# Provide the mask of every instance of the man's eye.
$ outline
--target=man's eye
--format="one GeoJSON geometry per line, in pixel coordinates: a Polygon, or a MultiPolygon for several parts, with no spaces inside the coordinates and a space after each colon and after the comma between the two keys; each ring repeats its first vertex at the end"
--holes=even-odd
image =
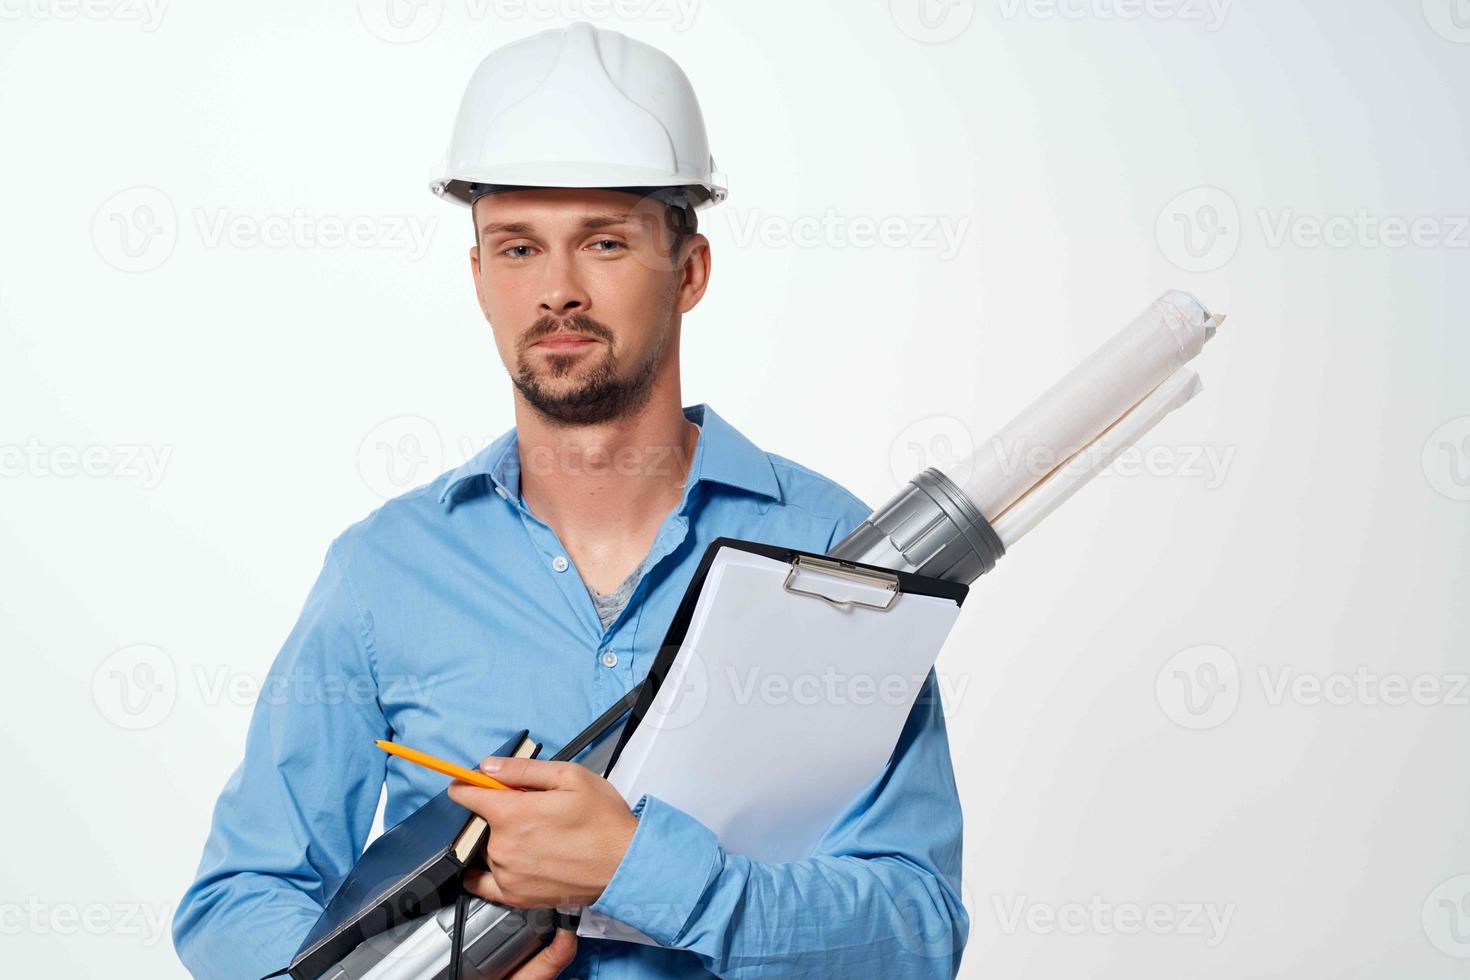
{"type": "Polygon", "coordinates": [[[600,240],[594,243],[595,246],[610,245],[614,247],[610,249],[597,248],[596,250],[607,252],[615,251],[623,248],[625,246],[621,242],[609,239],[607,240],[600,240]]]}
{"type": "Polygon", "coordinates": [[[512,258],[522,258],[526,257],[526,253],[514,254],[519,250],[529,250],[532,246],[522,245],[512,246],[502,251],[502,255],[507,255],[512,258]]]}

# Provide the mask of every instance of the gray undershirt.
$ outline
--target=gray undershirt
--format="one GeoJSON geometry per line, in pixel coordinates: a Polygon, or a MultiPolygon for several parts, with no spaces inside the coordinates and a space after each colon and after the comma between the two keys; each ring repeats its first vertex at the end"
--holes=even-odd
{"type": "Polygon", "coordinates": [[[638,581],[644,562],[641,562],[613,592],[606,594],[599,594],[589,584],[586,587],[596,608],[604,629],[608,628],[626,605],[638,581]]]}
{"type": "MultiPolygon", "coordinates": [[[[584,583],[596,609],[604,629],[608,628],[626,605],[638,581],[639,575],[646,561],[646,557],[612,593],[604,594],[597,593],[591,586],[584,583]]],[[[520,494],[520,499],[524,505],[524,495],[520,494]]]]}

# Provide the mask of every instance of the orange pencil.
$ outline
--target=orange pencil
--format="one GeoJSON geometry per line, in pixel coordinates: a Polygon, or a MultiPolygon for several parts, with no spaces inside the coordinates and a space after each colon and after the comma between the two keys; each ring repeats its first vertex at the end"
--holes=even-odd
{"type": "Polygon", "coordinates": [[[521,788],[509,786],[487,775],[446,761],[417,750],[387,740],[375,740],[375,744],[381,749],[390,754],[437,772],[483,788],[508,790],[521,788]]]}

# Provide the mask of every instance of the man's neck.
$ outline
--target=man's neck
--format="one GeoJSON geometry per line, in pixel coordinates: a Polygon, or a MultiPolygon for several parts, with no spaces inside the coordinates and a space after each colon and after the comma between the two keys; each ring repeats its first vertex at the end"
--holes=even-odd
{"type": "Polygon", "coordinates": [[[684,415],[677,386],[656,386],[645,405],[634,415],[597,425],[566,427],[549,422],[516,395],[516,411],[522,494],[530,511],[553,528],[587,582],[600,592],[611,591],[646,555],[659,526],[680,501],[700,431],[684,415]]]}

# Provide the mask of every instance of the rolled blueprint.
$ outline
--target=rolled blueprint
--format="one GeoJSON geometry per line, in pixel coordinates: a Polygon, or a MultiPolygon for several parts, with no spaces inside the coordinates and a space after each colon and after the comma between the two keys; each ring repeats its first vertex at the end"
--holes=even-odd
{"type": "Polygon", "coordinates": [[[1198,390],[1197,376],[1176,374],[1200,352],[1224,318],[1211,315],[1199,301],[1185,292],[1169,291],[1072,370],[968,457],[948,468],[926,468],[828,553],[831,557],[968,583],[990,570],[1011,544],[1080,488],[1119,453],[1198,390]],[[1007,511],[1034,491],[1036,495],[1010,515],[1007,511]],[[1100,443],[1098,438],[1116,425],[1120,427],[1100,443]],[[1140,413],[1119,424],[1136,406],[1140,413]]]}
{"type": "Polygon", "coordinates": [[[971,458],[944,470],[987,520],[992,520],[1046,476],[1054,466],[1087,445],[1164,380],[1199,354],[1220,318],[1211,317],[1192,295],[1171,290],[1107,341],[978,448],[971,458]]]}
{"type": "Polygon", "coordinates": [[[1063,463],[990,522],[1001,542],[1007,549],[1108,466],[1165,417],[1195,396],[1202,388],[1198,375],[1188,368],[1182,368],[1169,377],[1090,443],[1063,463]]]}

